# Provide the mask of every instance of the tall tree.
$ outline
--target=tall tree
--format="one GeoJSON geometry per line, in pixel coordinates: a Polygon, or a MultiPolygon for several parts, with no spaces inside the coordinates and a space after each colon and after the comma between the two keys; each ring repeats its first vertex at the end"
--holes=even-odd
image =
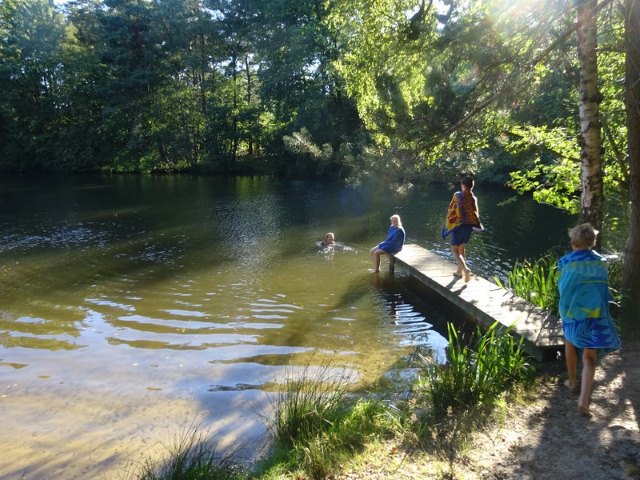
{"type": "Polygon", "coordinates": [[[57,139],[56,123],[62,106],[59,97],[62,67],[59,47],[65,35],[64,17],[55,10],[52,0],[18,0],[0,4],[0,23],[5,25],[6,34],[0,36],[0,102],[6,122],[5,132],[9,135],[2,140],[2,162],[13,159],[17,169],[41,168],[53,154],[57,139]]]}
{"type": "Polygon", "coordinates": [[[256,8],[255,2],[244,0],[213,0],[208,3],[219,17],[218,25],[221,30],[221,39],[224,46],[224,55],[225,73],[230,80],[229,89],[230,97],[228,105],[228,120],[227,131],[231,140],[229,144],[227,168],[234,169],[237,162],[242,143],[246,143],[247,151],[253,142],[246,134],[246,118],[250,116],[252,98],[250,93],[253,87],[253,73],[256,69],[252,64],[251,58],[255,56],[256,51],[254,34],[260,15],[260,8],[256,8]]]}
{"type": "Polygon", "coordinates": [[[153,102],[155,89],[159,87],[163,79],[161,41],[152,3],[141,0],[104,0],[103,6],[98,12],[105,47],[102,52],[101,61],[109,66],[101,88],[105,106],[103,110],[103,130],[107,142],[112,145],[117,169],[128,170],[138,168],[145,157],[153,165],[153,156],[148,155],[154,147],[154,137],[148,123],[152,119],[149,115],[149,107],[153,102]]]}
{"type": "Polygon", "coordinates": [[[630,169],[630,179],[629,186],[631,201],[631,226],[625,254],[623,278],[623,285],[626,295],[625,314],[629,321],[628,325],[636,329],[640,328],[640,0],[625,0],[626,64],[626,100],[627,122],[628,154],[630,169]]]}
{"type": "Polygon", "coordinates": [[[49,164],[60,170],[98,170],[111,160],[108,142],[103,142],[100,133],[104,101],[97,92],[107,76],[107,67],[99,60],[102,53],[102,34],[96,13],[100,8],[100,0],[77,0],[65,4],[68,34],[61,46],[61,55],[63,67],[63,80],[60,90],[61,106],[61,118],[57,125],[59,140],[55,153],[49,164]]]}
{"type": "Polygon", "coordinates": [[[598,88],[597,54],[597,0],[577,0],[577,31],[578,55],[580,63],[580,84],[579,88],[580,98],[579,114],[580,118],[580,133],[579,142],[581,149],[581,199],[580,222],[590,222],[594,228],[601,230],[603,219],[603,172],[601,130],[599,108],[602,98],[598,88]]]}

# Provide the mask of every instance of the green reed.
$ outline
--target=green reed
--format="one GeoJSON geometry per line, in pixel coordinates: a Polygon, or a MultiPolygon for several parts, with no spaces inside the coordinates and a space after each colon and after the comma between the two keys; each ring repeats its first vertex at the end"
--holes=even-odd
{"type": "Polygon", "coordinates": [[[312,370],[307,366],[302,373],[296,376],[290,375],[285,381],[273,404],[274,408],[274,418],[272,429],[274,436],[281,445],[289,447],[313,437],[320,431],[326,430],[327,426],[342,413],[350,382],[348,376],[342,375],[335,375],[330,365],[326,365],[312,370]]]}
{"type": "Polygon", "coordinates": [[[279,452],[269,461],[271,465],[264,467],[265,478],[275,478],[277,472],[284,470],[298,470],[313,478],[325,478],[337,469],[341,461],[362,448],[367,441],[373,437],[384,435],[391,430],[389,414],[384,404],[377,400],[358,400],[349,395],[348,388],[353,384],[347,375],[335,375],[329,365],[311,371],[308,367],[301,375],[287,379],[273,404],[274,408],[274,419],[271,427],[279,452]]]}
{"type": "Polygon", "coordinates": [[[447,351],[447,364],[442,366],[428,361],[426,370],[428,383],[426,387],[430,398],[430,414],[436,419],[451,413],[458,412],[480,405],[491,405],[513,386],[517,383],[527,381],[533,377],[534,369],[522,347],[523,338],[516,340],[511,333],[511,328],[505,328],[496,322],[483,333],[479,327],[470,342],[463,342],[453,324],[448,325],[449,345],[447,351]]]}
{"type": "MultiPolygon", "coordinates": [[[[546,255],[532,262],[528,260],[524,260],[520,263],[517,260],[512,270],[508,275],[507,287],[516,295],[539,307],[548,310],[556,311],[559,299],[558,286],[558,282],[557,259],[550,255],[546,255]]],[[[503,286],[500,281],[495,279],[499,286],[503,286]]]]}
{"type": "Polygon", "coordinates": [[[235,461],[232,456],[221,456],[216,453],[215,445],[213,445],[206,430],[196,425],[192,424],[179,434],[171,445],[167,447],[168,458],[163,461],[153,457],[149,457],[136,466],[133,472],[129,472],[126,477],[138,480],[245,480],[249,477],[248,473],[240,463],[235,461]]]}

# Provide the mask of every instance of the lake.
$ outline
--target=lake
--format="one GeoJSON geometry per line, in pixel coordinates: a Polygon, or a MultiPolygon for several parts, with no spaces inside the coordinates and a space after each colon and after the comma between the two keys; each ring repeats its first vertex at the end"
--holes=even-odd
{"type": "MultiPolygon", "coordinates": [[[[440,234],[445,211],[454,189],[443,185],[414,187],[401,194],[318,182],[284,182],[269,177],[109,176],[3,176],[0,181],[0,367],[2,424],[0,478],[120,478],[142,454],[162,455],[178,434],[196,423],[209,430],[221,449],[238,449],[239,455],[251,457],[263,442],[272,393],[286,375],[327,365],[361,383],[373,382],[418,345],[432,348],[436,356],[444,355],[447,312],[437,311],[414,290],[402,270],[391,276],[384,257],[381,274],[372,275],[369,249],[385,238],[391,213],[401,214],[408,240],[450,258],[449,247],[440,234]],[[330,254],[319,252],[316,244],[330,230],[344,247],[330,254]]],[[[554,247],[567,244],[566,230],[575,222],[575,217],[507,191],[479,187],[475,188],[486,233],[474,235],[468,247],[469,264],[474,274],[504,279],[516,259],[535,258],[554,247]]]]}

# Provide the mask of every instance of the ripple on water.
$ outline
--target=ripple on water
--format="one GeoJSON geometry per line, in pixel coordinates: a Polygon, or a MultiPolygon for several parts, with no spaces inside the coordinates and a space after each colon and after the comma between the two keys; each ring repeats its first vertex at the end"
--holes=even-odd
{"type": "Polygon", "coordinates": [[[392,332],[400,337],[399,344],[406,347],[414,347],[419,346],[428,348],[437,362],[442,363],[446,361],[446,349],[448,342],[441,334],[434,330],[433,325],[427,321],[426,317],[420,312],[415,310],[415,306],[410,303],[405,303],[401,295],[391,295],[383,298],[383,302],[394,324],[398,327],[392,332]]]}
{"type": "Polygon", "coordinates": [[[39,230],[38,233],[26,234],[23,232],[12,234],[11,233],[0,235],[0,253],[10,250],[17,249],[29,250],[29,249],[46,247],[53,248],[60,248],[64,249],[82,247],[80,246],[105,248],[109,243],[110,237],[108,231],[99,224],[80,224],[74,225],[63,225],[34,227],[35,230],[39,230]]]}

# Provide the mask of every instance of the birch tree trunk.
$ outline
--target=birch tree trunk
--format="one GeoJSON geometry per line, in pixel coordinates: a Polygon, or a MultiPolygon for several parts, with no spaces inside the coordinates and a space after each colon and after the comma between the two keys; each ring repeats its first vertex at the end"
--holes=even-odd
{"type": "Polygon", "coordinates": [[[578,18],[577,29],[578,51],[580,66],[580,103],[579,107],[580,129],[581,167],[581,200],[580,223],[588,222],[598,230],[602,230],[603,216],[603,152],[601,140],[601,126],[599,112],[599,105],[602,98],[598,90],[597,57],[597,0],[576,0],[578,18]]]}
{"type": "Polygon", "coordinates": [[[628,153],[630,165],[630,180],[631,216],[630,234],[627,243],[624,262],[623,279],[623,286],[626,296],[624,309],[627,326],[637,331],[640,327],[640,0],[626,0],[625,4],[626,82],[626,98],[628,153]]]}

